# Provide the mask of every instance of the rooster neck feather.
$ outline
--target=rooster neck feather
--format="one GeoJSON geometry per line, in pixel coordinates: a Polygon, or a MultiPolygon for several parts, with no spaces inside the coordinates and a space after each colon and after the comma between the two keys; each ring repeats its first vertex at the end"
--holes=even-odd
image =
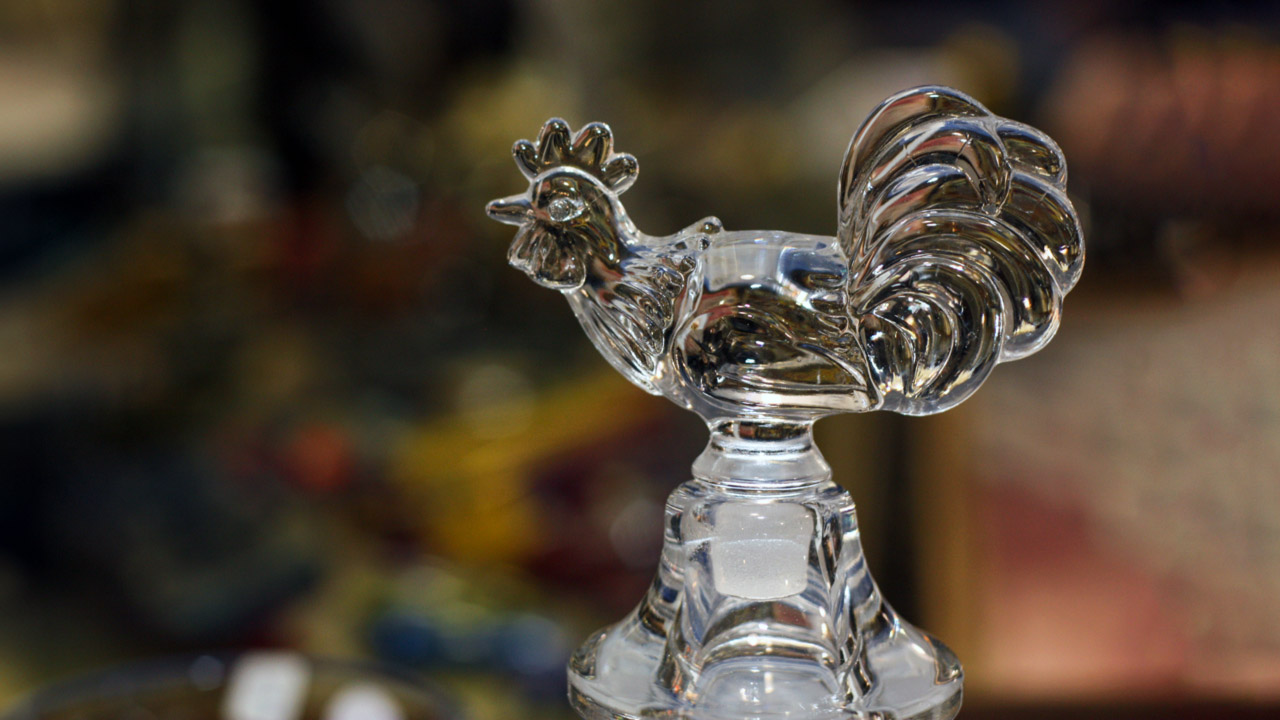
{"type": "Polygon", "coordinates": [[[699,258],[708,241],[704,234],[687,231],[664,237],[645,236],[630,225],[631,234],[621,234],[615,246],[619,253],[614,259],[601,254],[593,257],[584,286],[566,294],[577,317],[596,347],[614,367],[635,384],[653,394],[662,394],[652,380],[666,352],[671,333],[686,305],[689,294],[697,285],[693,280],[699,266],[699,258]]]}

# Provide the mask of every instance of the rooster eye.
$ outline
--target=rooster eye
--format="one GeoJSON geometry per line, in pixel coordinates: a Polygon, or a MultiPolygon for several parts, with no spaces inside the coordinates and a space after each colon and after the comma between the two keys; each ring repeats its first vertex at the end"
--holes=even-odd
{"type": "Polygon", "coordinates": [[[584,209],[584,204],[581,199],[574,197],[560,197],[551,201],[547,207],[547,212],[551,219],[557,222],[565,222],[573,219],[581,215],[584,209]]]}

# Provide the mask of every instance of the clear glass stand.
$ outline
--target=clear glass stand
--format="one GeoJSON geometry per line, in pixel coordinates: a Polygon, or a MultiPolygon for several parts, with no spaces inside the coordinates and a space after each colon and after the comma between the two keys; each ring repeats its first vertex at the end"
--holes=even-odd
{"type": "Polygon", "coordinates": [[[865,564],[852,497],[830,480],[831,470],[813,444],[810,424],[778,425],[734,421],[715,425],[708,446],[693,465],[693,478],[671,494],[666,508],[665,543],[655,581],[641,603],[622,621],[593,635],[575,654],[569,665],[570,700],[587,720],[660,717],[717,720],[784,718],[950,719],[958,713],[962,697],[962,672],[958,660],[946,646],[902,620],[882,598],[865,564]]]}

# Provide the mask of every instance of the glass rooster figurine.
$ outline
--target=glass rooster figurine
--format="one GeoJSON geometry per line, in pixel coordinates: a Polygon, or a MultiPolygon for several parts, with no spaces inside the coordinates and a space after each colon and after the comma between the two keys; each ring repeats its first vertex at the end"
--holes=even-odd
{"type": "Polygon", "coordinates": [[[569,699],[590,720],[661,717],[690,719],[946,719],[958,713],[962,696],[962,667],[947,646],[902,620],[882,598],[864,563],[852,497],[830,480],[830,470],[811,440],[811,424],[827,414],[884,410],[918,416],[947,410],[971,395],[999,362],[1026,357],[1049,342],[1058,326],[1063,298],[1080,275],[1084,255],[1081,227],[1065,192],[1066,166],[1061,150],[1044,132],[992,114],[972,98],[945,87],[921,87],[892,96],[875,109],[851,140],[840,171],[836,236],[815,236],[776,231],[731,231],[709,216],[668,237],[643,234],[618,199],[637,177],[636,158],[614,152],[611,130],[591,123],[575,133],[559,118],[546,122],[536,142],[518,141],[512,151],[529,189],[486,206],[491,218],[519,227],[508,258],[537,283],[562,292],[594,345],[616,369],[645,391],[664,396],[704,417],[712,438],[667,504],[663,553],[651,588],[631,614],[586,640],[569,662],[569,699]]]}

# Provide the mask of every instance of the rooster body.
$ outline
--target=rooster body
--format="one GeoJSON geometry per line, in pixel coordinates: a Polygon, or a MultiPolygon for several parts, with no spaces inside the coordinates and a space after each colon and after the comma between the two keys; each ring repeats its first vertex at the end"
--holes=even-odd
{"type": "Polygon", "coordinates": [[[563,120],[550,120],[535,143],[516,142],[513,155],[530,182],[528,192],[489,203],[489,216],[520,227],[509,259],[541,284],[562,291],[599,352],[634,384],[696,411],[711,423],[736,419],[806,423],[826,414],[884,409],[909,414],[939,413],[969,397],[998,362],[1020,358],[1042,347],[1056,331],[1063,297],[1074,285],[1084,259],[1079,221],[1065,194],[1066,170],[1061,152],[1049,138],[1033,128],[993,115],[971,98],[947,88],[928,87],[903,92],[881,103],[856,133],[844,158],[839,186],[839,224],[836,236],[813,236],[774,231],[727,231],[711,216],[671,236],[649,236],[636,229],[618,198],[637,176],[634,157],[613,153],[610,129],[595,122],[573,136],[563,120]]]}

